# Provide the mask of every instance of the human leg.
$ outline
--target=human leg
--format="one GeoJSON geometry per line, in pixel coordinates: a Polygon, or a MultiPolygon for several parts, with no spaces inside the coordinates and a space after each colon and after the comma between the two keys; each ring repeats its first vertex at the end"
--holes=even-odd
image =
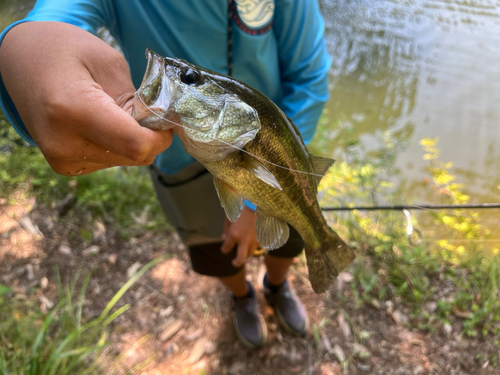
{"type": "Polygon", "coordinates": [[[280,286],[286,279],[290,265],[293,263],[293,258],[278,257],[268,254],[264,258],[265,263],[267,271],[267,279],[271,285],[280,286]]]}
{"type": "Polygon", "coordinates": [[[245,269],[243,267],[239,272],[234,275],[223,277],[219,277],[219,280],[223,283],[226,288],[230,290],[236,298],[243,298],[248,295],[249,291],[248,283],[246,279],[245,269]]]}
{"type": "Polygon", "coordinates": [[[212,178],[200,164],[195,164],[173,176],[164,174],[157,167],[151,166],[151,175],[156,192],[164,212],[171,223],[177,230],[184,243],[188,246],[192,268],[196,273],[207,276],[217,277],[233,294],[233,322],[237,336],[246,345],[250,347],[258,347],[265,343],[267,335],[265,324],[260,313],[253,288],[246,280],[244,267],[235,267],[232,263],[236,256],[235,249],[226,254],[221,252],[223,225],[225,216],[213,184],[212,178]]]}
{"type": "Polygon", "coordinates": [[[287,275],[290,267],[293,262],[293,257],[298,255],[303,250],[303,243],[297,232],[290,226],[290,238],[284,246],[276,251],[271,251],[265,258],[265,263],[267,271],[263,278],[262,282],[264,294],[269,305],[273,307],[276,316],[281,326],[291,333],[303,334],[307,331],[308,325],[308,320],[307,313],[303,305],[291,288],[287,280],[287,275]]]}

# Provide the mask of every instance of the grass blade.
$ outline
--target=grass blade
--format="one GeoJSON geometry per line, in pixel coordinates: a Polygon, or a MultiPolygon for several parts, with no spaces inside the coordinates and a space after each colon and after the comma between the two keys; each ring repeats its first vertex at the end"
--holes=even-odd
{"type": "Polygon", "coordinates": [[[143,267],[124,284],[107,305],[103,311],[98,319],[103,320],[118,301],[137,280],[146,272],[151,268],[160,262],[167,259],[172,255],[167,255],[160,257],[151,261],[143,267]]]}

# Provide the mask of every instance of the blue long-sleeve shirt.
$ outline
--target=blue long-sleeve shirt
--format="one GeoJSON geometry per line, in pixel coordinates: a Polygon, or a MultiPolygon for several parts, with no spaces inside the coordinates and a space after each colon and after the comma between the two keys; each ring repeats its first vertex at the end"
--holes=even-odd
{"type": "MultiPolygon", "coordinates": [[[[327,74],[330,62],[323,37],[324,25],[316,0],[235,0],[232,22],[233,28],[233,76],[267,95],[293,120],[307,144],[312,138],[320,115],[328,96],[327,74]]],[[[0,44],[9,29],[21,22],[34,21],[57,21],[69,23],[95,34],[101,26],[108,28],[122,50],[129,64],[134,85],[139,88],[146,66],[145,51],[148,47],[161,55],[183,58],[197,65],[222,73],[228,73],[227,16],[227,0],[117,0],[38,0],[34,8],[25,19],[10,25],[0,36],[0,44]]],[[[156,164],[164,173],[175,173],[192,163],[194,159],[185,152],[179,139],[175,137],[171,147],[156,158],[156,164]]],[[[10,123],[25,140],[36,145],[26,129],[0,77],[0,105],[10,123]]]]}

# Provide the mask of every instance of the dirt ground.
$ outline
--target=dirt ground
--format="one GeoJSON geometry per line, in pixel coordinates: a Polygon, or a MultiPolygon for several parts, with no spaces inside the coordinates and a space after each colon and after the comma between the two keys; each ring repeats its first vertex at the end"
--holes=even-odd
{"type": "MultiPolygon", "coordinates": [[[[105,358],[118,358],[120,373],[163,374],[305,374],[309,375],[366,374],[496,374],[500,373],[487,358],[478,358],[477,353],[492,351],[493,341],[470,340],[461,336],[458,317],[450,326],[431,335],[408,327],[409,310],[396,301],[386,301],[381,304],[356,306],[349,283],[352,277],[348,272],[342,274],[337,285],[323,295],[315,295],[308,283],[306,266],[298,258],[289,279],[307,309],[310,320],[309,334],[304,338],[292,336],[281,329],[257,286],[260,304],[268,327],[268,342],[262,349],[250,350],[240,344],[233,330],[230,295],[216,280],[196,275],[191,269],[187,253],[175,234],[145,232],[140,236],[124,242],[110,224],[70,214],[60,218],[57,209],[38,208],[33,200],[21,200],[15,205],[0,201],[0,283],[12,286],[15,292],[37,300],[43,309],[49,310],[56,301],[55,266],[59,268],[63,281],[71,281],[79,269],[84,274],[91,271],[92,277],[87,289],[84,315],[88,318],[96,317],[132,273],[152,259],[167,254],[171,257],[151,269],[122,299],[118,305],[130,304],[130,309],[113,323],[111,336],[112,344],[107,350],[105,358]],[[91,225],[93,238],[85,243],[79,233],[80,228],[91,225]]],[[[256,285],[262,262],[258,257],[248,261],[249,278],[256,285]]]]}

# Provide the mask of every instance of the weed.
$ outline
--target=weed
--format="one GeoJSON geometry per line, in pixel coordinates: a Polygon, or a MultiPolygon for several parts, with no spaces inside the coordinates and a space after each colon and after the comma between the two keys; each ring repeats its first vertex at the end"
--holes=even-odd
{"type": "MultiPolygon", "coordinates": [[[[498,333],[500,318],[500,304],[498,300],[498,288],[500,281],[500,262],[497,258],[498,248],[485,248],[479,240],[487,238],[490,234],[481,223],[479,212],[457,209],[430,211],[434,231],[440,235],[445,234],[451,241],[439,237],[434,240],[429,237],[416,247],[408,243],[404,216],[399,212],[357,212],[336,214],[328,213],[330,222],[358,251],[360,258],[351,268],[354,278],[351,289],[357,308],[367,305],[381,305],[377,301],[398,297],[412,308],[412,323],[421,328],[433,331],[436,324],[448,324],[453,315],[462,318],[463,332],[470,337],[480,334],[498,333]],[[424,308],[425,303],[436,303],[435,311],[427,312],[424,308]]],[[[335,163],[320,184],[320,197],[322,206],[377,205],[384,201],[393,202],[409,201],[402,191],[395,188],[393,183],[397,178],[398,172],[394,165],[395,156],[405,145],[393,143],[390,133],[386,133],[381,141],[382,145],[378,151],[367,152],[361,144],[353,143],[346,148],[345,161],[335,163]]],[[[429,161],[430,189],[441,203],[455,204],[466,203],[469,199],[451,171],[452,164],[439,161],[438,140],[425,139],[420,142],[425,152],[424,159],[429,161]]],[[[339,295],[340,303],[343,296],[339,295]]]]}
{"type": "MultiPolygon", "coordinates": [[[[56,174],[45,160],[38,148],[30,146],[19,137],[0,112],[0,198],[12,199],[12,192],[17,191],[24,191],[36,198],[38,202],[49,207],[54,207],[71,193],[76,199],[72,212],[79,216],[91,215],[93,220],[101,218],[106,222],[117,223],[116,227],[124,238],[131,237],[145,230],[171,230],[156,199],[156,195],[152,187],[148,170],[144,167],[117,167],[95,172],[91,174],[77,177],[68,177],[56,174]]],[[[83,227],[81,235],[87,242],[91,236],[87,229],[83,227]]]]}
{"type": "Polygon", "coordinates": [[[320,324],[313,324],[312,329],[313,336],[316,347],[317,348],[319,348],[321,340],[321,332],[328,321],[326,318],[323,318],[320,324]]]}
{"type": "Polygon", "coordinates": [[[98,318],[86,322],[82,314],[85,291],[91,275],[85,277],[78,292],[75,287],[78,275],[70,285],[63,288],[59,279],[58,286],[60,301],[46,316],[36,307],[33,301],[8,297],[9,290],[5,286],[0,286],[0,371],[4,374],[31,374],[35,375],[56,374],[90,374],[99,373],[99,356],[108,344],[108,327],[112,321],[128,309],[128,305],[119,308],[112,312],[117,302],[138,279],[147,271],[166,257],[161,257],[150,262],[142,268],[126,282],[108,303],[98,318]]]}

